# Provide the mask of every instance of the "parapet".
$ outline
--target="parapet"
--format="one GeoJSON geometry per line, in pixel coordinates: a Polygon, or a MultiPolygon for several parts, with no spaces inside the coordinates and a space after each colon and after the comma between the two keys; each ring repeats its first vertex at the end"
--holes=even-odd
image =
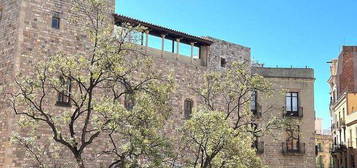
{"type": "Polygon", "coordinates": [[[292,78],[311,79],[315,79],[314,76],[314,70],[311,68],[282,68],[264,67],[252,67],[252,73],[255,73],[267,78],[292,78]]]}

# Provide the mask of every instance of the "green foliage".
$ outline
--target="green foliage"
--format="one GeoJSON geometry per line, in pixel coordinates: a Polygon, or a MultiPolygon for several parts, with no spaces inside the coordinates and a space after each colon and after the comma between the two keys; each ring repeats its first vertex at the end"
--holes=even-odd
{"type": "Polygon", "coordinates": [[[60,51],[52,55],[24,55],[24,58],[33,60],[33,71],[24,73],[19,73],[13,85],[14,89],[9,100],[11,107],[18,116],[18,123],[22,130],[15,134],[12,139],[14,143],[21,145],[26,149],[28,156],[33,158],[36,162],[35,167],[76,167],[83,168],[87,166],[87,162],[98,159],[111,158],[113,162],[107,167],[200,167],[255,168],[264,167],[251,146],[254,136],[262,136],[266,131],[280,127],[285,123],[277,118],[258,128],[256,120],[249,111],[250,96],[251,92],[256,90],[268,96],[271,92],[271,84],[258,75],[252,75],[247,64],[234,62],[224,71],[207,72],[200,81],[197,87],[192,88],[200,102],[191,119],[187,120],[178,130],[179,135],[167,134],[164,129],[168,124],[173,108],[170,99],[175,88],[175,82],[171,74],[161,71],[156,66],[153,59],[142,52],[141,48],[133,44],[135,40],[135,33],[142,32],[145,28],[124,23],[121,28],[112,26],[111,13],[104,0],[77,0],[72,11],[79,13],[69,20],[72,25],[81,25],[76,37],[81,37],[79,43],[85,47],[74,54],[60,51]],[[65,93],[71,101],[66,107],[56,106],[56,96],[60,93],[65,93]],[[68,153],[72,154],[72,159],[60,160],[69,157],[68,153]],[[71,91],[67,91],[70,85],[71,91]]]}
{"type": "Polygon", "coordinates": [[[261,161],[256,155],[255,150],[251,148],[252,140],[252,135],[243,129],[234,129],[230,126],[231,120],[229,119],[225,119],[225,115],[223,112],[213,111],[199,111],[194,113],[191,119],[187,121],[182,129],[183,135],[183,142],[185,142],[190,154],[185,157],[187,167],[215,167],[250,168],[254,167],[256,168],[263,167],[261,161]]]}

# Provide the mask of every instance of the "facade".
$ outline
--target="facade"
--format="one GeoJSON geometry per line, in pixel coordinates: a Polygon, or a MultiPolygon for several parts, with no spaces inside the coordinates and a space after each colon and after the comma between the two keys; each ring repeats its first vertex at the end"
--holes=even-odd
{"type": "Polygon", "coordinates": [[[322,127],[322,123],[324,121],[320,118],[316,118],[315,123],[315,135],[316,155],[316,168],[333,168],[333,160],[330,152],[332,148],[332,136],[330,130],[323,130],[322,127]]]}
{"type": "MultiPolygon", "coordinates": [[[[71,0],[46,0],[36,1],[10,0],[0,0],[0,78],[0,85],[8,84],[18,72],[27,72],[32,68],[27,65],[33,61],[22,56],[31,53],[35,53],[41,56],[59,51],[70,53],[74,53],[82,50],[84,46],[78,42],[81,32],[79,28],[74,25],[70,25],[67,20],[72,13],[70,14],[71,0]]],[[[204,71],[219,70],[235,60],[250,63],[250,48],[209,37],[198,37],[120,15],[113,15],[115,24],[119,25],[125,22],[129,22],[134,25],[139,24],[148,28],[143,37],[141,43],[147,55],[153,56],[157,65],[163,70],[173,70],[177,83],[176,93],[172,98],[172,105],[176,107],[172,117],[173,123],[181,124],[184,118],[184,102],[188,99],[197,102],[191,90],[187,89],[190,84],[198,82],[195,77],[202,75],[204,71]],[[161,47],[150,46],[150,40],[153,36],[161,40],[161,47]],[[190,52],[182,53],[181,51],[184,46],[189,48],[190,52]]],[[[313,131],[314,125],[313,88],[314,78],[312,69],[256,68],[257,72],[271,81],[275,89],[288,89],[287,95],[276,94],[277,99],[266,99],[262,97],[257,99],[261,104],[261,109],[268,109],[269,106],[273,106],[273,113],[262,113],[261,123],[273,116],[284,117],[291,117],[301,121],[297,140],[293,139],[287,141],[287,137],[283,137],[277,141],[268,136],[263,138],[259,146],[262,158],[268,166],[280,168],[311,168],[315,166],[314,155],[314,140],[313,131]],[[287,98],[291,100],[289,108],[285,107],[287,98]]],[[[26,158],[22,149],[11,144],[10,137],[14,130],[18,130],[15,117],[11,110],[1,99],[0,102],[0,167],[12,168],[19,167],[29,167],[34,166],[26,158]]],[[[99,167],[105,164],[105,160],[93,161],[89,167],[99,167]]],[[[114,4],[114,0],[109,1],[114,4]]]]}
{"type": "Polygon", "coordinates": [[[332,157],[330,152],[332,148],[332,137],[331,135],[317,134],[315,135],[316,151],[316,168],[333,168],[334,166],[332,157]]]}
{"type": "Polygon", "coordinates": [[[333,143],[332,154],[336,168],[353,168],[357,166],[356,148],[357,130],[357,116],[355,112],[357,111],[357,83],[356,79],[357,61],[357,46],[343,46],[342,51],[338,58],[331,61],[330,64],[330,69],[331,75],[328,81],[330,88],[330,114],[332,119],[332,123],[331,127],[332,129],[333,143]]]}
{"type": "Polygon", "coordinates": [[[320,118],[316,118],[315,121],[315,133],[318,134],[322,134],[323,132],[322,126],[323,122],[324,121],[320,118]]]}
{"type": "Polygon", "coordinates": [[[253,67],[252,72],[261,75],[272,83],[273,90],[276,90],[271,97],[266,97],[263,95],[258,96],[257,102],[260,104],[262,113],[261,122],[264,122],[273,116],[281,118],[288,118],[294,120],[298,123],[298,127],[293,130],[287,129],[276,132],[275,136],[265,136],[260,139],[264,144],[264,151],[261,155],[266,164],[271,167],[278,168],[311,168],[315,167],[315,141],[314,132],[315,124],[314,120],[315,116],[314,107],[314,74],[313,69],[305,68],[277,68],[253,67]]]}

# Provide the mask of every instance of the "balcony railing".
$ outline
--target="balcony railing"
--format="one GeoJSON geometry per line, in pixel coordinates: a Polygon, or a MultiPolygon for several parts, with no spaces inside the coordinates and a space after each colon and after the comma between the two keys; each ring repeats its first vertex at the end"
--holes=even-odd
{"type": "Polygon", "coordinates": [[[332,146],[331,153],[333,153],[340,152],[346,150],[347,148],[345,144],[335,144],[332,146]]]}
{"type": "Polygon", "coordinates": [[[297,111],[287,111],[287,110],[286,106],[283,106],[283,116],[288,117],[293,117],[302,118],[303,116],[303,107],[299,107],[297,111]]]}
{"type": "Polygon", "coordinates": [[[283,142],[282,145],[282,152],[285,154],[304,154],[305,152],[305,143],[295,143],[287,142],[283,142]]]}
{"type": "Polygon", "coordinates": [[[264,153],[264,142],[262,141],[255,141],[252,146],[256,149],[257,154],[261,154],[264,153]]]}

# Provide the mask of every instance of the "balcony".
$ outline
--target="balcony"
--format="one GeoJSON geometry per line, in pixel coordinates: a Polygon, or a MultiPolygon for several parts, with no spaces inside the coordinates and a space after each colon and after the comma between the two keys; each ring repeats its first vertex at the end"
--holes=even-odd
{"type": "Polygon", "coordinates": [[[353,145],[356,143],[354,141],[350,140],[348,140],[347,147],[349,148],[353,148],[353,145]]]}
{"type": "Polygon", "coordinates": [[[347,148],[345,144],[335,144],[332,146],[331,153],[336,153],[341,152],[347,150],[347,148]]]}
{"type": "Polygon", "coordinates": [[[282,150],[283,154],[305,154],[305,143],[295,143],[287,142],[283,142],[282,145],[282,150]]]}
{"type": "Polygon", "coordinates": [[[303,107],[299,107],[298,110],[299,111],[287,111],[287,110],[286,106],[283,106],[283,116],[287,117],[291,117],[302,118],[303,116],[303,107]]]}
{"type": "Polygon", "coordinates": [[[264,153],[264,142],[262,141],[257,141],[253,142],[253,143],[252,147],[256,149],[257,154],[261,154],[264,153]]]}

